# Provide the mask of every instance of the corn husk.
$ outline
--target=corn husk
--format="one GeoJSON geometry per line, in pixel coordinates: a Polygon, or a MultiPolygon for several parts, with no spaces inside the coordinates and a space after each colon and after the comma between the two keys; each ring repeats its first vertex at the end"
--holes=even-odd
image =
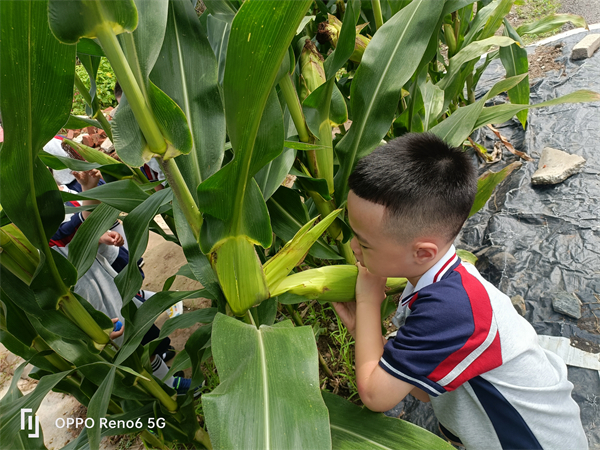
{"type": "Polygon", "coordinates": [[[311,247],[321,235],[325,232],[341,211],[340,209],[334,211],[318,223],[315,227],[311,229],[312,226],[317,219],[315,218],[302,227],[290,241],[272,258],[263,266],[269,292],[275,290],[279,284],[283,281],[293,268],[301,262],[311,247]]]}
{"type": "Polygon", "coordinates": [[[243,316],[250,307],[258,304],[269,297],[265,276],[263,272],[261,263],[252,243],[243,236],[228,237],[218,244],[210,254],[211,264],[216,273],[223,292],[233,313],[238,316],[243,316]]]}
{"type": "Polygon", "coordinates": [[[300,87],[299,98],[302,103],[311,93],[325,82],[326,78],[323,63],[323,58],[319,51],[311,40],[307,39],[300,54],[300,87]]]}
{"type": "Polygon", "coordinates": [[[31,282],[40,260],[39,251],[34,247],[17,227],[12,223],[0,228],[0,263],[12,273],[24,282],[29,285],[31,282]]]}
{"type": "MultiPolygon", "coordinates": [[[[358,268],[353,265],[336,265],[334,266],[327,266],[296,273],[284,279],[272,293],[272,296],[279,296],[287,293],[302,296],[309,300],[317,300],[320,302],[342,302],[353,301],[355,298],[355,289],[358,272],[358,268]]],[[[389,295],[399,292],[405,287],[407,282],[405,278],[388,278],[385,286],[389,289],[388,294],[389,295]]]]}

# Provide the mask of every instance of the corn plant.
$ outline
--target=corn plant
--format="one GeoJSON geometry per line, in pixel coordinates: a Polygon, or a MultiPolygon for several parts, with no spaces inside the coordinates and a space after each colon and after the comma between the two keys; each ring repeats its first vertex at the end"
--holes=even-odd
{"type": "MultiPolygon", "coordinates": [[[[369,2],[354,0],[312,4],[312,0],[205,0],[206,10],[199,18],[189,0],[5,0],[0,3],[0,92],[5,142],[0,152],[1,224],[1,289],[0,340],[9,350],[37,367],[31,376],[41,380],[35,390],[24,397],[15,385],[25,365],[18,368],[8,393],[0,402],[0,441],[16,448],[45,448],[41,438],[31,440],[19,426],[21,408],[37,409],[48,390],[68,392],[86,406],[95,423],[66,448],[98,448],[102,436],[142,431],[142,440],[156,449],[183,442],[209,448],[371,448],[373,441],[383,448],[451,448],[446,443],[421,428],[365,410],[319,389],[318,353],[312,328],[274,321],[278,305],[289,307],[306,300],[352,301],[357,271],[348,242],[351,236],[343,211],[348,191],[347,180],[357,161],[386,140],[408,131],[431,131],[456,146],[462,145],[476,128],[512,118],[528,109],[527,72],[516,31],[505,22],[505,36],[494,37],[513,1],[475,2],[471,0],[369,2]],[[164,215],[189,263],[177,272],[201,282],[203,289],[191,292],[169,291],[170,284],[137,309],[131,300],[143,283],[136,264],[131,262],[114,280],[123,301],[124,341],[120,347],[109,339],[112,322],[72,289],[94,263],[98,239],[123,211],[128,214],[123,222],[132,262],[143,255],[156,214],[164,215]],[[168,320],[159,336],[202,322],[175,359],[171,370],[192,368],[192,391],[181,397],[153,376],[148,357],[155,343],[141,345],[143,336],[163,310],[183,299],[201,296],[212,300],[212,307],[168,320]],[[62,127],[81,127],[83,123],[101,126],[113,139],[120,161],[76,143],[68,142],[86,161],[54,157],[40,150],[62,127]],[[47,243],[65,216],[64,200],[98,200],[69,246],[68,258],[50,248],[47,243]],[[107,58],[125,94],[111,123],[101,113],[94,82],[101,57],[107,58]],[[78,170],[100,169],[108,183],[80,194],[60,193],[47,167],[78,170]],[[477,101],[472,94],[482,71],[475,61],[496,45],[508,75],[477,101]],[[212,354],[219,374],[220,386],[201,396],[205,427],[199,427],[192,392],[204,379],[199,365],[212,354]],[[160,163],[169,187],[156,193],[138,168],[153,157],[160,163]],[[87,101],[89,120],[70,116],[74,85],[87,101]],[[100,428],[101,419],[141,422],[139,429],[100,428]],[[512,103],[486,108],[485,101],[507,90],[512,103]],[[91,77],[88,91],[74,72],[77,57],[91,77]],[[289,174],[295,178],[293,189],[281,185],[289,174]],[[446,43],[448,61],[443,60],[440,42],[446,43]],[[154,427],[160,418],[166,426],[154,427]]],[[[481,178],[474,214],[518,163],[481,178]]],[[[600,99],[595,92],[579,91],[533,107],[600,99]]],[[[403,288],[405,279],[389,279],[390,294],[403,288]]],[[[539,32],[547,23],[522,29],[539,32]]]]}

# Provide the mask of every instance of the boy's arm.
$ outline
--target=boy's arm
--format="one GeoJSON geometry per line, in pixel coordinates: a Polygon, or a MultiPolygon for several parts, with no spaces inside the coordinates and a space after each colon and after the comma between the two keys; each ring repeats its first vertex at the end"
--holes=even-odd
{"type": "Polygon", "coordinates": [[[392,376],[379,366],[379,362],[383,353],[384,342],[381,335],[381,321],[380,310],[381,304],[385,297],[385,279],[372,275],[362,265],[358,264],[359,270],[356,291],[356,321],[355,340],[356,372],[358,391],[361,399],[368,408],[374,411],[386,411],[394,407],[408,394],[413,390],[414,386],[392,376]]]}

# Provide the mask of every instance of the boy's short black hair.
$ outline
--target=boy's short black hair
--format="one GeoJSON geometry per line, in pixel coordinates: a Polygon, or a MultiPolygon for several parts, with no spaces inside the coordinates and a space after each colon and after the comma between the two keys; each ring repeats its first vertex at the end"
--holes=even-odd
{"type": "Polygon", "coordinates": [[[349,187],[358,197],[386,207],[385,221],[393,235],[406,238],[428,235],[440,235],[450,242],[455,238],[470,213],[477,189],[477,176],[476,169],[467,154],[459,148],[451,147],[438,137],[430,133],[408,133],[387,143],[360,160],[349,179],[349,187]]]}

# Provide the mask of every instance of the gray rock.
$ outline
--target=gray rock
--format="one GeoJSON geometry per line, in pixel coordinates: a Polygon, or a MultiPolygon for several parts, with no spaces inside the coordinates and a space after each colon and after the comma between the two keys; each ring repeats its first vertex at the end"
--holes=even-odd
{"type": "Polygon", "coordinates": [[[511,254],[507,252],[499,252],[489,257],[489,262],[498,269],[502,270],[507,267],[512,269],[517,265],[517,261],[515,257],[511,254]]]}
{"type": "Polygon", "coordinates": [[[586,160],[581,156],[569,154],[560,150],[554,149],[549,147],[545,147],[538,163],[538,168],[532,176],[532,184],[536,185],[543,184],[556,184],[561,182],[570,176],[578,172],[581,167],[585,164],[586,160]]]}
{"type": "Polygon", "coordinates": [[[524,316],[526,312],[526,305],[523,297],[519,295],[516,295],[511,298],[511,301],[516,311],[522,316],[524,316]]]}
{"type": "Polygon", "coordinates": [[[571,58],[574,60],[579,60],[591,57],[596,50],[600,47],[600,34],[588,34],[577,44],[573,48],[571,58]]]}
{"type": "Polygon", "coordinates": [[[581,313],[581,303],[579,299],[575,295],[575,294],[562,291],[553,294],[552,303],[553,309],[557,312],[576,319],[580,319],[582,314],[581,313]]]}

